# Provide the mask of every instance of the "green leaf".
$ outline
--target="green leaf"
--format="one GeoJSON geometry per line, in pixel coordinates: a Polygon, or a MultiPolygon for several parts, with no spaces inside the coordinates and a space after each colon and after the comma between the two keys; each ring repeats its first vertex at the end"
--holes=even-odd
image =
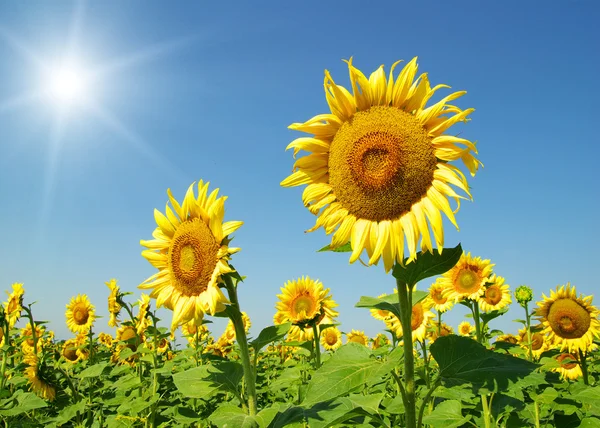
{"type": "Polygon", "coordinates": [[[428,424],[434,427],[455,428],[459,427],[466,423],[471,419],[471,415],[463,416],[462,413],[462,406],[460,401],[454,400],[449,400],[441,403],[435,407],[432,413],[423,418],[423,423],[428,424]]]}
{"type": "Polygon", "coordinates": [[[317,251],[318,252],[323,252],[327,251],[338,252],[351,252],[352,250],[351,243],[349,242],[339,247],[332,249],[329,244],[317,251]]]}
{"type": "Polygon", "coordinates": [[[555,399],[559,396],[558,392],[554,388],[550,387],[547,387],[543,392],[535,397],[535,401],[540,403],[543,404],[549,404],[553,403],[555,399]]]}
{"type": "MultiPolygon", "coordinates": [[[[398,294],[392,293],[380,298],[365,296],[361,296],[359,302],[355,304],[355,307],[384,310],[391,312],[400,320],[400,310],[398,294]]],[[[414,290],[412,296],[413,306],[423,300],[429,293],[418,290],[414,290]]]]}
{"type": "Polygon", "coordinates": [[[305,411],[305,415],[309,422],[310,428],[323,428],[336,426],[357,416],[377,414],[380,403],[384,393],[370,395],[352,394],[348,397],[342,397],[337,399],[332,402],[323,402],[316,405],[310,409],[305,411]]]}
{"type": "Polygon", "coordinates": [[[540,365],[531,362],[504,354],[494,352],[487,349],[472,339],[453,335],[438,338],[431,346],[430,350],[433,357],[437,362],[440,368],[440,375],[445,383],[456,384],[470,382],[477,386],[482,386],[494,390],[498,388],[506,390],[510,381],[514,382],[528,375],[540,365]]]}
{"type": "Polygon", "coordinates": [[[102,373],[104,369],[108,366],[108,361],[104,362],[102,362],[91,366],[82,371],[77,377],[82,378],[80,379],[91,377],[99,377],[102,373]]]}
{"type": "Polygon", "coordinates": [[[270,326],[263,329],[259,334],[257,338],[250,342],[250,346],[254,348],[255,352],[259,352],[263,347],[270,343],[280,339],[284,337],[287,333],[291,327],[291,323],[287,323],[275,326],[270,326]]]}
{"type": "Polygon", "coordinates": [[[68,406],[64,408],[59,412],[58,417],[53,421],[59,426],[64,424],[69,421],[77,415],[77,413],[83,414],[86,406],[86,400],[82,400],[72,405],[68,406]]]}
{"type": "Polygon", "coordinates": [[[209,418],[210,421],[219,427],[224,428],[255,428],[260,427],[255,417],[246,414],[243,410],[236,406],[229,404],[223,404],[214,411],[209,418]]]}
{"type": "Polygon", "coordinates": [[[593,417],[585,417],[585,418],[581,420],[581,422],[579,426],[579,428],[600,428],[600,419],[593,417]]]}
{"type": "Polygon", "coordinates": [[[507,305],[505,308],[499,310],[495,310],[490,312],[482,313],[481,312],[480,317],[485,324],[487,324],[492,320],[508,312],[509,308],[507,305]]]}
{"type": "Polygon", "coordinates": [[[239,396],[238,387],[239,383],[243,376],[243,368],[241,364],[234,362],[216,362],[211,365],[196,367],[173,375],[173,380],[177,388],[185,397],[207,399],[219,392],[232,392],[239,396]]]}
{"type": "Polygon", "coordinates": [[[433,250],[433,253],[425,252],[419,252],[416,257],[412,262],[408,263],[406,258],[403,266],[397,263],[393,268],[392,275],[398,280],[410,286],[414,285],[426,278],[442,274],[451,269],[459,260],[464,251],[459,243],[455,248],[445,248],[441,253],[437,250],[433,250]]]}
{"type": "Polygon", "coordinates": [[[363,389],[367,380],[380,363],[370,357],[369,349],[363,345],[355,343],[350,343],[339,348],[333,356],[323,364],[321,368],[314,372],[307,389],[306,397],[302,403],[303,407],[309,407],[319,402],[332,400],[338,397],[347,395],[351,392],[363,389]]]}
{"type": "Polygon", "coordinates": [[[15,406],[9,409],[0,410],[0,416],[16,416],[21,414],[35,409],[47,407],[48,403],[31,392],[27,392],[17,391],[13,396],[11,401],[16,401],[15,406]]]}
{"type": "Polygon", "coordinates": [[[123,414],[127,413],[135,416],[159,400],[160,397],[159,394],[155,394],[150,397],[141,396],[143,397],[137,397],[132,400],[130,399],[125,401],[117,409],[118,413],[123,414]]]}

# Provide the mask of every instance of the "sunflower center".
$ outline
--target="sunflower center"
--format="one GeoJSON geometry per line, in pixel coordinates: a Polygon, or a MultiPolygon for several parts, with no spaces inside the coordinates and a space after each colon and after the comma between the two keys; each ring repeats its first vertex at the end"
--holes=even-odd
{"type": "Polygon", "coordinates": [[[336,333],[334,332],[327,332],[326,337],[326,343],[330,346],[332,346],[336,344],[338,339],[336,333]]]}
{"type": "Polygon", "coordinates": [[[477,272],[473,270],[468,267],[456,271],[457,273],[453,282],[457,292],[464,294],[471,294],[475,292],[480,288],[481,284],[481,279],[477,272]]]}
{"type": "Polygon", "coordinates": [[[217,255],[220,247],[209,227],[199,219],[193,219],[183,223],[177,228],[168,253],[168,261],[173,287],[184,296],[198,296],[207,289],[218,261],[217,255]]]}
{"type": "Polygon", "coordinates": [[[313,298],[309,295],[302,294],[297,296],[292,303],[292,314],[296,317],[302,315],[309,319],[313,318],[316,307],[316,303],[313,298]]]}
{"type": "Polygon", "coordinates": [[[462,325],[461,328],[461,333],[464,334],[469,334],[470,332],[470,326],[468,325],[462,325]]]}
{"type": "Polygon", "coordinates": [[[485,292],[485,296],[484,300],[489,304],[493,306],[497,305],[502,299],[502,293],[498,286],[494,285],[488,287],[485,292]]]}
{"type": "Polygon", "coordinates": [[[87,323],[89,316],[89,312],[86,307],[77,306],[73,311],[73,318],[75,321],[77,325],[83,325],[87,323]]]}
{"type": "Polygon", "coordinates": [[[433,176],[437,162],[433,147],[425,129],[414,116],[395,107],[383,106],[374,106],[367,110],[355,113],[352,118],[340,127],[331,144],[329,156],[329,182],[339,202],[352,214],[359,218],[377,221],[397,219],[410,210],[413,204],[419,201],[425,196],[433,181],[433,176]]]}
{"type": "Polygon", "coordinates": [[[417,304],[413,306],[412,310],[411,323],[411,328],[413,331],[419,328],[423,322],[424,318],[424,312],[421,304],[417,302],[417,304]]]}
{"type": "Polygon", "coordinates": [[[562,338],[569,339],[574,339],[582,337],[588,332],[591,322],[591,318],[589,312],[575,301],[571,299],[566,298],[556,300],[551,306],[548,312],[547,319],[551,327],[556,335],[562,338]]]}
{"type": "Polygon", "coordinates": [[[531,342],[532,350],[539,350],[543,345],[544,341],[543,336],[539,333],[535,333],[532,335],[531,342]]]}
{"type": "Polygon", "coordinates": [[[64,350],[63,355],[66,359],[70,361],[76,361],[78,357],[75,348],[71,346],[67,346],[64,350]]]}
{"type": "Polygon", "coordinates": [[[566,359],[575,361],[577,360],[575,356],[571,354],[567,353],[558,356],[557,359],[558,362],[561,363],[561,367],[568,370],[575,368],[578,364],[575,362],[568,362],[563,364],[562,362],[566,359]]]}
{"type": "Polygon", "coordinates": [[[441,289],[436,289],[431,293],[431,297],[435,304],[439,305],[443,305],[447,302],[447,298],[443,297],[443,290],[441,289]]]}

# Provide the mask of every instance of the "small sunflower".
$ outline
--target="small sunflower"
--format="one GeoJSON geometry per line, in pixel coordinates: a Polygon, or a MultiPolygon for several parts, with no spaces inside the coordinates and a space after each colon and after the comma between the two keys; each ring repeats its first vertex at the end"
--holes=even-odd
{"type": "Polygon", "coordinates": [[[552,369],[553,372],[558,372],[563,380],[575,380],[583,375],[578,359],[574,354],[570,353],[562,353],[555,358],[561,364],[560,367],[552,369]]]}
{"type": "Polygon", "coordinates": [[[538,303],[539,308],[536,309],[536,314],[544,327],[543,334],[547,334],[550,341],[559,346],[562,351],[567,350],[573,352],[580,349],[585,350],[591,345],[595,337],[600,336],[600,322],[598,318],[599,312],[592,304],[593,296],[577,296],[575,287],[569,284],[557,288],[555,292],[551,290],[550,298],[543,294],[543,301],[538,303]]]}
{"type": "Polygon", "coordinates": [[[454,334],[453,328],[447,324],[443,322],[441,323],[441,327],[437,327],[440,325],[436,322],[431,322],[432,325],[428,332],[427,337],[430,341],[432,343],[440,337],[448,336],[449,335],[454,334]]]}
{"type": "Polygon", "coordinates": [[[98,336],[98,341],[102,344],[108,348],[111,348],[113,344],[113,340],[112,335],[101,332],[98,336]]]}
{"type": "MultiPolygon", "coordinates": [[[[427,330],[435,316],[430,310],[431,309],[430,302],[425,299],[424,300],[413,305],[412,309],[411,322],[412,336],[413,342],[418,340],[423,341],[425,338],[427,330]]],[[[402,339],[403,337],[403,329],[400,321],[396,316],[392,316],[386,323],[389,329],[394,332],[397,338],[402,339]]]]}
{"type": "Polygon", "coordinates": [[[87,336],[84,334],[80,334],[76,337],[71,339],[66,340],[63,345],[62,350],[62,356],[68,361],[74,364],[74,363],[88,358],[88,352],[85,348],[87,336]]]}
{"type": "Polygon", "coordinates": [[[372,341],[372,349],[378,349],[382,347],[386,346],[390,344],[390,341],[385,334],[381,333],[379,333],[372,341]]]}
{"type": "Polygon", "coordinates": [[[95,318],[95,311],[94,307],[90,302],[86,294],[78,294],[77,296],[72,298],[70,302],[67,306],[66,317],[66,322],[69,329],[74,333],[87,333],[93,325],[95,318]]]}
{"type": "Polygon", "coordinates": [[[351,332],[346,334],[347,339],[346,343],[348,343],[352,342],[361,344],[365,346],[368,346],[369,340],[368,336],[362,331],[360,331],[352,329],[351,332]]]}
{"type": "Polygon", "coordinates": [[[475,327],[467,321],[464,321],[460,323],[458,327],[458,331],[459,335],[464,336],[470,336],[471,334],[475,329],[475,327]]]}
{"type": "Polygon", "coordinates": [[[125,348],[129,348],[132,352],[136,351],[139,345],[145,341],[145,337],[138,335],[135,327],[128,325],[123,325],[118,328],[116,338],[117,342],[126,342],[124,343],[119,343],[118,347],[121,351],[125,348]]]}
{"type": "Polygon", "coordinates": [[[210,336],[210,333],[206,325],[201,322],[198,326],[195,320],[192,320],[187,323],[181,326],[182,334],[187,340],[189,344],[193,347],[195,347],[196,341],[196,333],[198,333],[198,342],[203,342],[208,340],[210,336]]]}
{"type": "Polygon", "coordinates": [[[442,276],[439,281],[445,287],[444,297],[457,302],[463,299],[467,299],[476,300],[485,293],[485,285],[488,281],[489,276],[492,274],[492,269],[494,265],[490,263],[490,260],[482,260],[481,257],[472,257],[470,253],[463,254],[456,265],[442,276]]]}
{"type": "Polygon", "coordinates": [[[8,298],[7,302],[4,302],[4,305],[6,317],[9,323],[9,328],[15,327],[14,326],[20,317],[20,316],[23,309],[22,304],[24,292],[23,283],[13,283],[12,286],[12,293],[8,294],[8,298]]]}
{"type": "Polygon", "coordinates": [[[162,354],[168,351],[170,347],[170,343],[167,339],[163,337],[158,341],[157,348],[157,352],[158,354],[162,354]]]}
{"type": "Polygon", "coordinates": [[[329,288],[325,289],[320,281],[304,276],[294,281],[289,281],[281,288],[282,294],[278,295],[279,300],[274,307],[283,314],[282,318],[285,322],[289,321],[295,324],[305,324],[324,317],[325,316],[332,318],[339,314],[333,308],[338,306],[331,296],[329,288]]]}
{"type": "MultiPolygon", "coordinates": [[[[392,314],[392,313],[386,310],[380,309],[370,309],[370,312],[373,317],[378,320],[384,321],[389,318],[392,314]]],[[[384,293],[380,295],[379,294],[378,298],[386,297],[388,295],[384,293]]],[[[396,292],[397,294],[397,289],[396,292]]]]}
{"type": "MultiPolygon", "coordinates": [[[[545,335],[541,333],[541,329],[536,327],[531,329],[531,346],[533,357],[539,358],[543,352],[547,351],[550,347],[545,335]]],[[[519,330],[519,335],[518,337],[521,348],[528,351],[529,350],[527,330],[528,329],[524,328],[519,330]]]]}
{"type": "Polygon", "coordinates": [[[496,342],[503,342],[512,344],[516,344],[515,345],[519,343],[519,339],[517,336],[510,334],[503,334],[505,335],[500,335],[496,337],[496,342]]]}
{"type": "Polygon", "coordinates": [[[333,234],[331,247],[338,247],[350,241],[353,250],[349,261],[353,264],[366,249],[370,264],[376,264],[383,257],[385,271],[389,272],[395,262],[403,262],[406,241],[409,259],[416,257],[419,238],[423,251],[432,251],[432,240],[441,250],[444,240],[441,212],[457,227],[454,214],[458,209],[461,196],[449,185],[454,186],[470,198],[469,186],[463,173],[449,162],[462,160],[473,176],[481,163],[472,155],[477,153],[475,144],[468,140],[443,133],[456,123],[465,122],[474,109],[463,110],[447,103],[464,95],[464,91],[453,93],[427,108],[427,102],[442,85],[432,88],[425,72],[414,81],[418,66],[416,57],[407,64],[394,81],[393,71],[399,62],[394,63],[387,80],[382,66],[368,78],[347,60],[353,94],[334,82],[329,72],[325,71],[325,94],[331,113],[318,115],[304,123],[294,123],[289,128],[314,135],[295,139],[286,149],[294,149],[294,158],[300,150],[311,153],[295,161],[292,174],[280,183],[285,187],[308,185],[303,194],[303,202],[318,218],[311,232],[322,226],[327,234],[333,234]],[[452,211],[448,198],[456,199],[458,207],[452,211]]]}
{"type": "Polygon", "coordinates": [[[479,306],[482,311],[487,312],[503,309],[512,302],[511,294],[509,288],[509,286],[504,284],[505,280],[503,277],[493,274],[485,288],[484,292],[478,299],[479,306]]]}
{"type": "Polygon", "coordinates": [[[146,293],[141,293],[140,299],[138,302],[138,312],[137,319],[136,328],[138,335],[142,335],[150,324],[150,320],[148,318],[148,313],[150,306],[150,298],[146,293]]]}
{"type": "Polygon", "coordinates": [[[26,354],[23,359],[23,362],[27,365],[24,371],[24,374],[28,381],[30,388],[35,394],[48,401],[54,401],[56,394],[56,389],[49,380],[46,375],[46,367],[40,360],[36,354],[26,354]]]}
{"type": "Polygon", "coordinates": [[[154,215],[158,226],[152,234],[155,239],[147,241],[141,240],[141,245],[149,248],[141,253],[159,272],[153,275],[141,284],[139,288],[152,290],[149,297],[157,299],[157,307],[164,306],[173,311],[172,330],[194,319],[201,320],[206,312],[212,315],[225,309],[225,304],[230,302],[219,287],[223,275],[234,271],[228,263],[231,255],[240,250],[229,246],[230,240],[229,235],[238,229],[243,223],[239,221],[223,222],[225,197],[218,197],[218,189],[208,194],[209,183],[198,182],[198,198],[194,194],[194,183],[190,186],[181,205],[172,195],[170,190],[167,191],[172,207],[165,206],[165,215],[156,209],[154,215]]]}
{"type": "Polygon", "coordinates": [[[329,327],[321,332],[321,343],[326,350],[330,351],[334,351],[339,348],[342,344],[342,333],[338,328],[334,326],[335,327],[329,327]]]}
{"type": "MultiPolygon", "coordinates": [[[[222,336],[224,340],[232,344],[236,341],[236,335],[235,328],[233,323],[230,319],[222,336]]],[[[246,335],[248,333],[251,326],[251,322],[246,312],[242,312],[242,321],[246,335]]]]}
{"type": "Polygon", "coordinates": [[[119,323],[118,317],[122,306],[118,303],[117,299],[120,293],[120,288],[117,284],[117,279],[111,279],[110,281],[104,283],[109,287],[110,293],[108,300],[108,308],[110,316],[108,323],[109,327],[118,327],[119,323]]]}
{"type": "Polygon", "coordinates": [[[449,310],[454,306],[455,302],[447,297],[443,296],[447,285],[441,281],[441,276],[430,286],[429,290],[429,294],[427,298],[430,302],[431,306],[438,312],[441,313],[445,312],[449,310]]]}
{"type": "Polygon", "coordinates": [[[23,340],[21,343],[22,350],[24,354],[30,354],[40,352],[44,344],[43,338],[46,328],[42,325],[35,325],[35,340],[37,343],[37,349],[38,350],[34,351],[34,340],[32,332],[31,323],[27,323],[25,327],[21,329],[21,336],[23,340]]]}

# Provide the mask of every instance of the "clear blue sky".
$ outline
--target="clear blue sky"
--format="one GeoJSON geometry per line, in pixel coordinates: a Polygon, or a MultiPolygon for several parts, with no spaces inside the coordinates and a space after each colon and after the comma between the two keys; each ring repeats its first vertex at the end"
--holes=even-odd
{"type": "MultiPolygon", "coordinates": [[[[0,290],[9,289],[12,282],[24,282],[27,302],[36,301],[35,317],[50,321],[59,338],[70,337],[64,319],[65,306],[73,295],[87,292],[102,318],[95,331],[108,331],[105,281],[117,277],[122,288],[138,295],[137,285],[156,271],[140,254],[139,240],[152,238],[154,208],[164,209],[167,187],[180,199],[191,182],[203,178],[227,194],[226,219],[245,221],[233,242],[242,248],[232,262],[247,279],[240,291],[242,306],[254,322],[253,332],[271,323],[276,297],[284,281],[306,275],[321,279],[338,300],[342,330],[363,329],[372,336],[384,326],[363,309],[353,308],[361,296],[391,292],[394,282],[380,267],[348,266],[348,254],[315,253],[330,240],[322,230],[305,235],[316,219],[301,205],[302,188],[284,189],[278,183],[290,173],[293,161],[285,145],[302,134],[287,130],[288,125],[328,111],[322,88],[324,68],[330,69],[337,83],[348,85],[347,68],[341,60],[354,55],[355,64],[366,73],[399,60],[419,56],[420,71],[427,71],[432,84],[447,83],[455,90],[468,90],[458,105],[477,108],[470,123],[462,128],[464,137],[477,141],[484,167],[471,182],[475,202],[464,202],[458,216],[459,234],[446,222],[446,246],[462,245],[476,255],[491,259],[512,288],[524,283],[533,286],[536,296],[570,280],[582,293],[593,294],[598,286],[595,250],[600,237],[598,215],[600,195],[597,163],[600,156],[597,125],[600,112],[597,78],[600,74],[598,4],[592,1],[375,2],[367,7],[364,2],[177,2],[108,1],[81,3],[39,1],[0,3],[0,185],[2,240],[0,247],[0,290]],[[58,107],[34,96],[40,85],[39,63],[55,63],[69,51],[99,76],[91,88],[97,108],[73,111],[57,126],[58,107]]],[[[493,325],[515,333],[519,326],[510,321],[523,315],[515,304],[509,314],[493,325]]],[[[461,306],[445,317],[456,328],[464,312],[461,306]]],[[[170,324],[170,313],[163,313],[164,325],[170,324]]]]}

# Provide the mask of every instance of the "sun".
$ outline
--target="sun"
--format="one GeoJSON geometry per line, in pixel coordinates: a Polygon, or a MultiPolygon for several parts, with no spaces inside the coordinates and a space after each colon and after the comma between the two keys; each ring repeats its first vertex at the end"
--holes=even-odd
{"type": "Polygon", "coordinates": [[[86,100],[89,96],[88,89],[86,83],[86,74],[83,68],[75,64],[67,64],[62,66],[54,68],[48,73],[47,80],[47,93],[52,102],[62,106],[67,106],[75,104],[79,104],[86,100]]]}

